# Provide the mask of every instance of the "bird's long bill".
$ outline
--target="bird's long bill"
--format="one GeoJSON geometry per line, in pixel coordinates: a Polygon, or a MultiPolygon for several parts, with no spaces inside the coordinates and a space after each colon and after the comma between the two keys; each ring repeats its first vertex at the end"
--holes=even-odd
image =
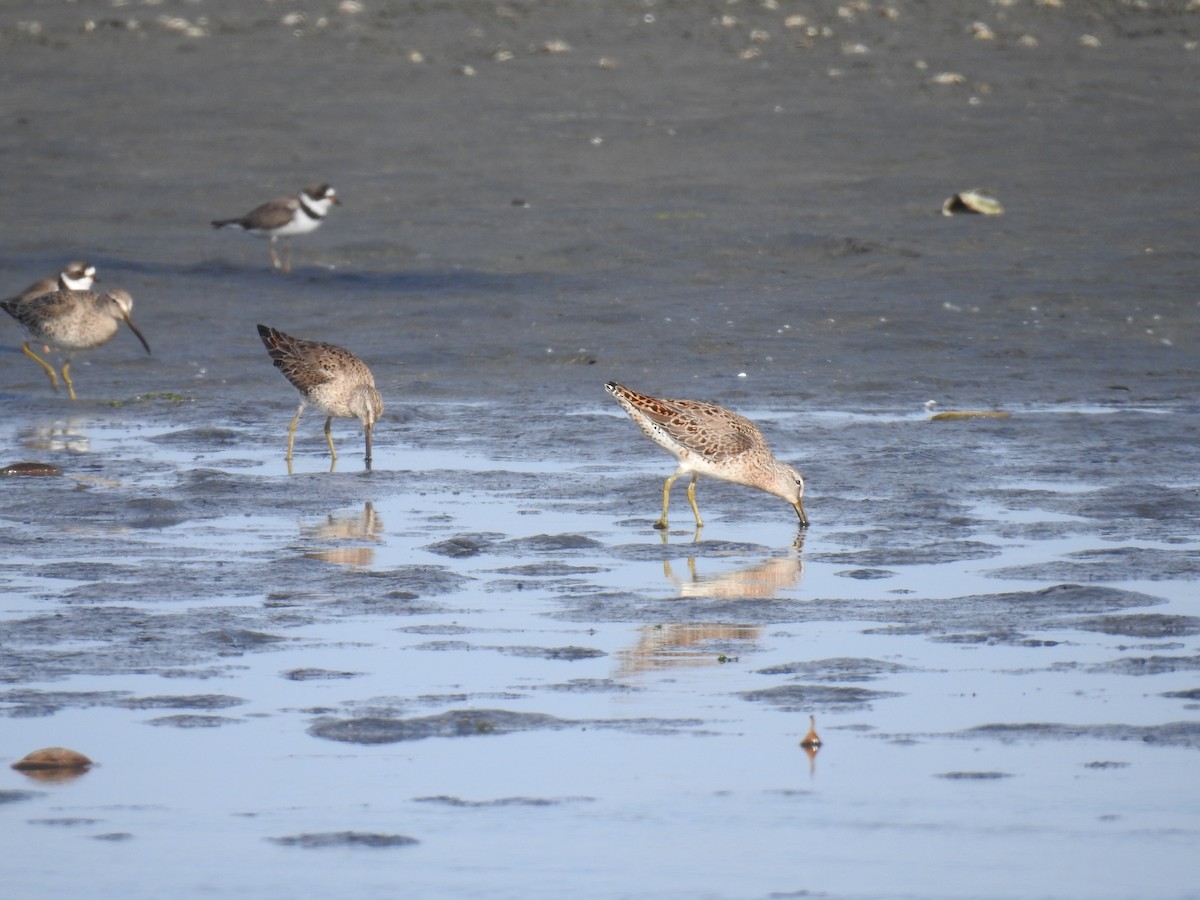
{"type": "Polygon", "coordinates": [[[146,339],[140,330],[133,322],[129,316],[125,316],[124,319],[130,328],[139,339],[148,354],[152,353],[151,349],[146,339]]]}
{"type": "Polygon", "coordinates": [[[370,471],[372,458],[372,437],[373,429],[371,425],[364,426],[365,438],[365,460],[366,468],[370,471]]]}
{"type": "Polygon", "coordinates": [[[802,500],[798,500],[794,505],[795,510],[797,513],[801,527],[808,527],[809,521],[802,504],[802,500]]]}

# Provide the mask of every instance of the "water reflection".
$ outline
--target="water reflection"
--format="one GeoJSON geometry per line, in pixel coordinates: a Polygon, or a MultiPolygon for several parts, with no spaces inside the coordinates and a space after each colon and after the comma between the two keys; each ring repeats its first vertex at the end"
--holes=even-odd
{"type": "MultiPolygon", "coordinates": [[[[361,511],[336,514],[329,514],[324,522],[314,525],[300,525],[301,538],[304,542],[357,541],[379,542],[384,526],[382,518],[376,511],[372,502],[366,501],[361,511]]],[[[302,556],[340,565],[367,566],[374,564],[376,550],[374,546],[351,546],[347,547],[317,548],[305,550],[302,556]]]]}
{"type": "MultiPolygon", "coordinates": [[[[704,646],[708,644],[759,640],[763,626],[722,623],[686,622],[644,626],[639,630],[640,637],[634,646],[617,654],[621,660],[618,677],[682,666],[702,666],[722,663],[726,657],[718,650],[704,646]]],[[[687,577],[680,577],[675,573],[670,560],[663,560],[664,575],[675,585],[680,598],[723,600],[753,600],[772,599],[781,592],[796,587],[803,576],[803,561],[797,551],[784,557],[768,559],[750,567],[704,575],[698,573],[696,556],[687,557],[687,577]]]]}
{"type": "Polygon", "coordinates": [[[815,774],[816,757],[823,743],[816,731],[815,724],[815,716],[809,715],[810,727],[806,735],[800,742],[799,746],[804,750],[808,757],[809,761],[810,775],[815,774]]]}
{"type": "Polygon", "coordinates": [[[696,557],[688,557],[687,562],[688,578],[681,578],[676,575],[669,560],[664,560],[664,575],[675,584],[680,597],[716,599],[771,599],[782,591],[796,587],[803,576],[803,562],[798,554],[767,560],[754,566],[737,570],[707,575],[697,574],[696,557]]]}
{"type": "Polygon", "coordinates": [[[45,424],[27,425],[18,431],[18,441],[24,449],[41,452],[56,452],[87,453],[91,451],[90,439],[83,430],[83,419],[69,419],[64,421],[60,420],[45,424]]]}
{"type": "Polygon", "coordinates": [[[720,664],[725,656],[719,650],[703,646],[712,642],[755,641],[761,637],[763,626],[720,623],[672,623],[644,626],[639,629],[639,639],[634,646],[617,654],[621,662],[616,677],[620,678],[648,672],[666,670],[683,666],[694,667],[720,664]]]}
{"type": "Polygon", "coordinates": [[[61,784],[75,780],[88,773],[89,768],[47,768],[45,769],[20,769],[21,774],[34,781],[45,784],[61,784]]]}

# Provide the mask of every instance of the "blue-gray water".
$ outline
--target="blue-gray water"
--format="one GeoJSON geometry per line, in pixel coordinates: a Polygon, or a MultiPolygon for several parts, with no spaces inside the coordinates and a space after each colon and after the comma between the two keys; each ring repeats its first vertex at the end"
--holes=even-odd
{"type": "Polygon", "coordinates": [[[6,889],[21,897],[488,896],[1195,897],[1197,713],[1197,269],[1193,114],[1200,19],[1171,5],[955,6],[707,3],[337,5],[205,2],[9,4],[0,12],[3,295],[81,256],[98,264],[103,285],[128,288],[153,357],[127,332],[74,363],[77,403],[53,394],[10,323],[0,334],[0,462],[52,461],[65,475],[0,482],[0,759],[63,744],[99,763],[79,779],[47,784],[0,769],[6,889]],[[697,494],[708,525],[697,538],[679,485],[666,540],[651,528],[671,459],[643,438],[602,389],[613,377],[647,392],[718,401],[756,419],[779,454],[805,472],[811,526],[801,541],[786,503],[742,488],[701,480],[697,494]],[[335,421],[339,463],[331,475],[318,412],[301,419],[293,476],[281,457],[296,399],[254,334],[256,322],[349,347],[371,364],[387,405],[368,475],[355,422],[335,421]],[[330,180],[344,202],[317,233],[295,240],[293,275],[273,275],[264,243],[207,226],[315,180],[330,180]],[[1007,210],[1001,217],[940,216],[943,199],[970,186],[994,189],[1007,210]],[[930,422],[943,410],[1004,411],[1009,417],[930,422]],[[800,746],[812,715],[824,744],[812,759],[800,746]]]}

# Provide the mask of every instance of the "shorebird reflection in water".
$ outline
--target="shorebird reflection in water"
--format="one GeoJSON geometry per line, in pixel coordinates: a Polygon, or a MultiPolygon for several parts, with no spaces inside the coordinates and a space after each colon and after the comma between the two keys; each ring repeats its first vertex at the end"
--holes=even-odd
{"type": "Polygon", "coordinates": [[[290,472],[296,428],[303,410],[310,405],[326,414],[325,435],[331,456],[331,472],[337,458],[331,433],[331,424],[334,417],[358,418],[362,422],[365,436],[365,460],[367,469],[371,468],[373,427],[383,414],[383,403],[370,370],[358,357],[341,347],[332,344],[295,338],[259,323],[257,330],[276,366],[301,395],[301,402],[289,426],[286,458],[290,472]]]}
{"type": "Polygon", "coordinates": [[[71,399],[77,399],[69,372],[74,351],[96,348],[110,341],[118,331],[120,322],[124,321],[139,339],[147,353],[151,352],[148,342],[131,318],[133,301],[128,292],[114,288],[103,295],[88,291],[62,290],[25,300],[16,299],[0,301],[0,306],[21,324],[29,337],[22,347],[24,353],[40,365],[46,372],[54,389],[58,390],[58,377],[53,366],[33,351],[30,345],[34,341],[67,351],[67,358],[61,370],[62,380],[67,386],[71,399]]]}
{"type": "Polygon", "coordinates": [[[703,524],[695,498],[695,485],[699,476],[704,475],[758,489],[780,497],[793,506],[802,527],[809,525],[802,503],[804,483],[798,470],[775,459],[758,427],[749,420],[720,406],[697,401],[656,398],[636,392],[615,382],[609,382],[605,386],[645,434],[679,460],[678,469],[664,482],[662,515],[654,527],[665,530],[668,525],[668,507],[671,488],[679,476],[689,473],[688,498],[699,529],[703,524]]]}

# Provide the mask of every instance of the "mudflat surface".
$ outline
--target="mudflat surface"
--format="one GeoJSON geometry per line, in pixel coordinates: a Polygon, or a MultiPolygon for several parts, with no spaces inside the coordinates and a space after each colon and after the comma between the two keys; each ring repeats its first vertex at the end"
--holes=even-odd
{"type": "Polygon", "coordinates": [[[1,295],[11,295],[77,257],[96,263],[104,286],[129,289],[152,356],[127,332],[73,363],[78,402],[53,393],[13,322],[0,323],[0,463],[52,462],[62,476],[0,478],[0,759],[67,745],[99,763],[80,777],[46,782],[3,768],[0,807],[8,837],[2,880],[22,897],[451,896],[1194,897],[1200,649],[1197,428],[1200,253],[1195,217],[1200,11],[1183,2],[748,3],[9,2],[0,12],[1,295]],[[602,389],[610,378],[650,393],[716,401],[758,420],[776,452],[805,473],[811,527],[801,535],[786,503],[736,486],[701,481],[702,534],[678,489],[668,535],[651,529],[671,459],[643,438],[602,389]],[[349,347],[371,365],[387,406],[367,473],[356,422],[335,421],[338,463],[331,473],[318,412],[302,417],[292,475],[281,456],[297,398],[261,348],[255,323],[349,347]],[[273,274],[264,242],[207,225],[317,180],[333,183],[342,201],[319,231],[295,240],[291,276],[273,274]],[[978,186],[1001,199],[1002,216],[940,215],[946,197],[978,186]],[[930,420],[940,411],[1003,412],[1007,417],[930,420]],[[824,746],[804,751],[812,715],[824,746]]]}

